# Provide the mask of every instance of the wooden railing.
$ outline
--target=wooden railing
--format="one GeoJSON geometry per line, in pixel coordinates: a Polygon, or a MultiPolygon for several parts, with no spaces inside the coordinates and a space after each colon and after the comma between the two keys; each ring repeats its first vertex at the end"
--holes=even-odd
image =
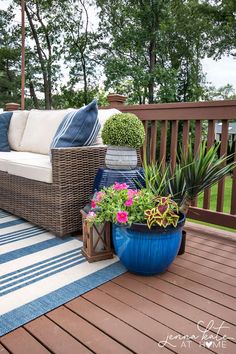
{"type": "MultiPolygon", "coordinates": [[[[163,163],[163,167],[166,160],[170,160],[172,166],[175,166],[178,146],[181,143],[183,150],[187,149],[190,137],[194,144],[194,150],[197,151],[199,145],[203,139],[207,139],[207,148],[209,148],[215,143],[215,125],[220,122],[222,123],[220,155],[226,155],[228,147],[229,120],[236,122],[236,100],[220,101],[179,103],[140,105],[124,105],[125,97],[120,95],[109,95],[108,98],[110,104],[109,108],[116,108],[123,112],[128,112],[136,114],[143,122],[146,134],[146,138],[143,148],[149,158],[152,162],[158,161],[163,163]]],[[[218,182],[216,210],[210,210],[211,192],[209,189],[204,192],[204,198],[202,207],[197,207],[197,199],[187,215],[191,218],[236,229],[236,167],[232,175],[232,182],[230,208],[229,212],[224,212],[225,179],[218,182]]],[[[234,144],[234,159],[236,162],[236,141],[234,144]]]]}

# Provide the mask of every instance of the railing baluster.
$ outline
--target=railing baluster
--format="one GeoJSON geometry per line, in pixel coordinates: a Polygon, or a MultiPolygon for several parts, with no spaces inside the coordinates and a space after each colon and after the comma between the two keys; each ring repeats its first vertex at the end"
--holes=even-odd
{"type": "MultiPolygon", "coordinates": [[[[213,144],[214,144],[215,136],[215,121],[213,120],[209,120],[208,123],[208,133],[207,146],[208,151],[213,144]]],[[[211,192],[210,188],[207,188],[204,193],[203,208],[205,209],[209,209],[210,207],[210,196],[211,192]]]]}
{"type": "Polygon", "coordinates": [[[151,121],[151,136],[150,157],[150,161],[153,163],[157,162],[156,161],[156,150],[157,134],[157,121],[151,121]]]}
{"type": "Polygon", "coordinates": [[[168,122],[166,121],[161,121],[161,135],[160,148],[160,152],[159,159],[163,169],[165,168],[166,160],[166,153],[167,135],[167,126],[168,122]]]}
{"type": "Polygon", "coordinates": [[[195,156],[197,152],[201,143],[202,139],[202,121],[198,120],[196,120],[195,131],[195,135],[194,150],[195,156]]]}
{"type": "Polygon", "coordinates": [[[143,124],[145,132],[145,138],[143,146],[141,150],[141,157],[143,161],[145,155],[147,158],[147,149],[148,133],[148,121],[146,120],[142,122],[144,123],[143,124]]]}
{"type": "MultiPolygon", "coordinates": [[[[224,120],[222,123],[221,145],[220,148],[220,155],[222,156],[227,154],[228,140],[228,128],[229,124],[228,120],[224,120]]],[[[224,196],[225,182],[225,178],[223,178],[218,184],[217,202],[217,206],[216,210],[220,212],[224,211],[223,210],[224,202],[224,196]]],[[[226,161],[225,161],[222,166],[222,167],[226,165],[226,161]]]]}
{"type": "MultiPolygon", "coordinates": [[[[202,140],[202,121],[198,120],[196,120],[195,125],[195,136],[194,147],[194,151],[195,157],[197,153],[202,140]]],[[[197,206],[197,197],[196,197],[192,204],[192,206],[197,206]]]]}
{"type": "Polygon", "coordinates": [[[171,165],[172,171],[175,169],[176,163],[177,148],[178,136],[178,122],[177,120],[173,120],[171,123],[171,142],[170,153],[171,165]]]}
{"type": "Polygon", "coordinates": [[[188,147],[189,133],[190,122],[189,120],[185,120],[183,123],[183,132],[182,149],[183,153],[186,153],[188,151],[188,147]]]}
{"type": "MultiPolygon", "coordinates": [[[[232,178],[232,187],[231,204],[231,208],[230,212],[232,215],[236,215],[236,166],[233,171],[232,178]]],[[[234,160],[236,163],[236,140],[234,140],[234,160]]]]}

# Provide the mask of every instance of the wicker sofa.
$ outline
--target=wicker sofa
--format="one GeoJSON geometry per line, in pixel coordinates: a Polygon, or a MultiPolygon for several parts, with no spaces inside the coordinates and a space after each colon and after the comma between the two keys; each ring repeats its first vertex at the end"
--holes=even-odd
{"type": "MultiPolygon", "coordinates": [[[[29,165],[28,155],[23,158],[23,168],[22,162],[19,162],[18,154],[27,154],[21,146],[20,151],[0,153],[0,208],[10,212],[46,229],[51,231],[58,236],[64,236],[79,231],[82,226],[81,222],[80,209],[88,202],[92,192],[94,177],[99,166],[104,166],[104,162],[106,147],[99,145],[93,145],[95,146],[70,148],[56,148],[51,150],[51,161],[49,156],[44,155],[42,158],[47,160],[47,164],[50,165],[51,180],[47,181],[42,178],[37,179],[38,170],[29,165]],[[26,173],[29,166],[35,177],[27,177],[26,173]],[[15,157],[10,162],[8,156],[15,157]],[[4,154],[8,154],[6,158],[4,154]]],[[[34,152],[29,152],[36,157],[39,155],[34,152]]],[[[14,128],[10,124],[11,131],[14,133],[14,128]]],[[[107,109],[106,117],[109,116],[107,109]]]]}

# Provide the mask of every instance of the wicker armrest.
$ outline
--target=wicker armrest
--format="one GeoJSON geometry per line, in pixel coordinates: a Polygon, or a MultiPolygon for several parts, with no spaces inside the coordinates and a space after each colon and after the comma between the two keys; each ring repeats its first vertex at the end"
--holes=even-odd
{"type": "Polygon", "coordinates": [[[53,183],[57,184],[78,182],[83,183],[92,183],[93,180],[98,168],[104,166],[105,155],[106,151],[106,146],[85,146],[87,147],[61,148],[56,148],[52,149],[52,159],[53,179],[53,183]]]}

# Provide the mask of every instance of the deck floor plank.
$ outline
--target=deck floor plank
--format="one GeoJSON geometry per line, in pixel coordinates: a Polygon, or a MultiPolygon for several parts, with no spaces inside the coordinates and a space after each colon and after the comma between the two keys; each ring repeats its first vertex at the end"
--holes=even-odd
{"type": "MultiPolygon", "coordinates": [[[[203,321],[204,327],[208,325],[210,321],[214,320],[215,323],[219,323],[223,321],[220,319],[191,305],[162,292],[152,287],[150,287],[134,279],[122,277],[114,280],[115,283],[122,286],[151,301],[163,307],[168,311],[169,310],[176,314],[181,316],[197,324],[199,320],[203,321]]],[[[230,336],[235,336],[235,327],[229,324],[228,325],[229,329],[227,333],[229,337],[230,336]]],[[[217,330],[212,330],[212,332],[217,333],[217,330]]]]}
{"type": "MultiPolygon", "coordinates": [[[[146,278],[130,275],[132,274],[127,274],[127,277],[141,282],[141,283],[154,288],[155,289],[175,298],[197,308],[204,311],[225,321],[236,324],[236,311],[219,304],[214,301],[210,301],[208,297],[208,289],[209,288],[205,287],[205,292],[204,297],[198,295],[191,291],[187,290],[184,288],[179,287],[179,285],[171,284],[164,281],[165,277],[161,279],[157,277],[150,277],[146,278]]],[[[196,290],[197,292],[198,284],[194,283],[196,290]]],[[[235,305],[235,301],[235,300],[231,302],[235,305]]],[[[236,334],[236,325],[234,329],[236,334]]]]}
{"type": "Polygon", "coordinates": [[[0,341],[2,342],[2,343],[11,353],[18,354],[32,353],[37,354],[47,354],[51,352],[37,340],[23,328],[21,327],[1,337],[0,341]]]}
{"type": "Polygon", "coordinates": [[[78,341],[62,329],[52,321],[50,321],[46,316],[42,316],[32,321],[24,326],[31,334],[41,342],[43,342],[50,351],[54,353],[61,354],[67,353],[74,354],[79,354],[77,353],[86,354],[93,353],[78,341]]]}
{"type": "MultiPolygon", "coordinates": [[[[130,301],[127,305],[127,301],[121,301],[115,297],[110,294],[100,291],[99,291],[100,288],[95,291],[92,291],[84,295],[85,298],[90,301],[97,306],[108,312],[133,327],[139,331],[152,338],[156,341],[160,343],[166,338],[166,334],[171,330],[171,333],[175,336],[180,334],[179,330],[176,331],[167,326],[162,324],[160,320],[160,310],[158,317],[150,316],[150,312],[148,314],[133,307],[130,301]]],[[[192,353],[199,353],[199,345],[193,343],[192,348],[192,353]]],[[[180,348],[179,353],[184,353],[188,354],[189,350],[190,349],[182,347],[184,348],[180,348]]],[[[153,304],[146,302],[145,307],[151,306],[153,304]]],[[[206,349],[203,347],[201,352],[206,353],[206,349]]],[[[178,340],[172,342],[173,345],[177,344],[178,340]]],[[[116,284],[109,283],[110,287],[114,286],[116,284]]],[[[122,294],[122,288],[117,290],[122,294]]],[[[172,349],[172,347],[167,345],[167,348],[172,349]]],[[[166,312],[165,314],[166,318],[168,315],[166,312]]],[[[183,331],[182,336],[186,333],[183,331]]],[[[185,330],[187,327],[185,324],[185,330]]]]}
{"type": "Polygon", "coordinates": [[[236,236],[234,241],[232,235],[223,239],[221,231],[211,229],[208,236],[202,228],[198,233],[196,225],[191,229],[187,229],[187,244],[185,254],[176,258],[168,271],[160,275],[151,277],[143,277],[127,273],[114,279],[54,310],[5,335],[0,338],[0,354],[33,354],[54,353],[58,354],[89,353],[108,354],[137,353],[186,354],[199,353],[236,354],[236,346],[236,236]],[[201,321],[202,331],[207,331],[208,335],[216,336],[218,325],[222,322],[227,328],[223,329],[219,336],[220,340],[224,334],[228,337],[224,348],[214,339],[205,341],[205,347],[198,345],[202,342],[201,333],[196,325],[201,321]],[[180,338],[187,335],[196,336],[191,343],[191,347],[187,346],[187,341],[180,338]],[[164,347],[160,347],[168,334],[173,337],[164,347]],[[209,327],[209,322],[213,321],[213,327],[209,327]]]}
{"type": "Polygon", "coordinates": [[[195,240],[193,241],[188,238],[187,243],[187,248],[188,246],[190,247],[196,249],[194,250],[204,251],[209,253],[213,255],[217,255],[224,258],[225,259],[232,260],[236,261],[236,252],[234,253],[229,252],[221,249],[212,247],[202,243],[195,242],[195,240]]]}
{"type": "Polygon", "coordinates": [[[191,245],[187,245],[186,250],[187,253],[192,255],[197,256],[204,261],[205,259],[218,263],[223,266],[232,267],[234,271],[236,268],[236,259],[234,260],[218,255],[213,254],[213,253],[202,250],[200,250],[190,246],[191,245]]]}
{"type": "MultiPolygon", "coordinates": [[[[196,326],[191,322],[176,314],[156,304],[151,301],[120,286],[113,282],[109,282],[98,288],[103,294],[94,298],[95,303],[109,310],[109,302],[107,297],[104,293],[113,297],[114,305],[116,305],[116,309],[121,308],[117,301],[118,300],[126,305],[127,311],[119,311],[118,316],[122,318],[125,322],[135,325],[138,329],[161,343],[166,338],[166,334],[170,332],[175,336],[193,335],[198,335],[196,326]],[[137,317],[137,311],[146,315],[141,318],[140,314],[137,317]],[[164,332],[160,332],[160,328],[163,328],[164,332]],[[130,306],[133,310],[129,309],[130,306]],[[134,320],[136,315],[136,320],[134,320]]],[[[192,353],[206,353],[207,349],[203,348],[199,348],[199,341],[196,340],[196,343],[192,343],[192,353]]],[[[189,353],[189,348],[179,348],[179,353],[189,353]]],[[[91,301],[94,296],[93,292],[86,294],[91,301]]],[[[178,344],[178,339],[172,342],[172,344],[178,344]]],[[[111,308],[110,311],[114,311],[114,308],[111,308]]]]}
{"type": "MultiPolygon", "coordinates": [[[[236,298],[236,288],[219,280],[220,279],[215,279],[207,275],[207,271],[205,274],[199,273],[196,269],[196,267],[191,267],[191,269],[184,267],[181,262],[178,265],[176,260],[171,266],[169,269],[169,272],[176,274],[188,279],[192,280],[197,283],[199,283],[203,285],[206,285],[212,289],[214,289],[221,292],[221,293],[226,294],[235,298],[236,298]]],[[[162,276],[161,274],[160,277],[162,276]]]]}
{"type": "Polygon", "coordinates": [[[120,343],[125,346],[132,351],[140,353],[169,353],[170,351],[165,348],[159,348],[156,342],[152,339],[146,336],[142,333],[122,321],[118,318],[110,314],[94,304],[93,304],[87,300],[82,296],[73,300],[66,305],[70,309],[88,321],[93,324],[102,331],[107,334],[120,343]]]}
{"type": "Polygon", "coordinates": [[[48,317],[78,340],[86,345],[88,348],[97,353],[105,354],[109,354],[113,352],[117,354],[126,354],[131,353],[130,351],[108,336],[76,314],[67,308],[63,306],[59,308],[48,313],[47,316],[48,317]]]}
{"type": "Polygon", "coordinates": [[[164,274],[158,277],[159,281],[163,280],[165,282],[175,285],[173,296],[177,296],[179,288],[185,289],[195,294],[199,295],[208,300],[213,301],[225,307],[227,307],[236,311],[236,303],[235,298],[228,295],[215,290],[204,284],[199,283],[189,279],[168,271],[164,274]]]}
{"type": "Polygon", "coordinates": [[[0,344],[0,353],[3,354],[9,354],[9,351],[4,347],[0,344]]]}
{"type": "Polygon", "coordinates": [[[191,254],[186,250],[185,254],[180,257],[179,258],[179,259],[184,260],[186,260],[198,265],[204,265],[204,267],[206,267],[223,274],[224,275],[226,275],[227,279],[232,282],[236,287],[236,280],[234,276],[235,272],[235,268],[230,267],[232,266],[227,266],[224,264],[210,260],[209,258],[203,258],[200,256],[191,254]]]}
{"type": "MultiPolygon", "coordinates": [[[[216,264],[215,268],[217,268],[217,270],[209,267],[204,264],[206,263],[199,259],[199,263],[194,263],[192,260],[186,259],[181,256],[175,260],[174,264],[179,265],[184,268],[195,271],[196,272],[207,276],[216,280],[220,280],[221,282],[229,285],[236,288],[236,279],[234,276],[223,273],[219,271],[218,272],[218,264],[216,264]]],[[[170,270],[172,269],[170,266],[170,270]]]]}

